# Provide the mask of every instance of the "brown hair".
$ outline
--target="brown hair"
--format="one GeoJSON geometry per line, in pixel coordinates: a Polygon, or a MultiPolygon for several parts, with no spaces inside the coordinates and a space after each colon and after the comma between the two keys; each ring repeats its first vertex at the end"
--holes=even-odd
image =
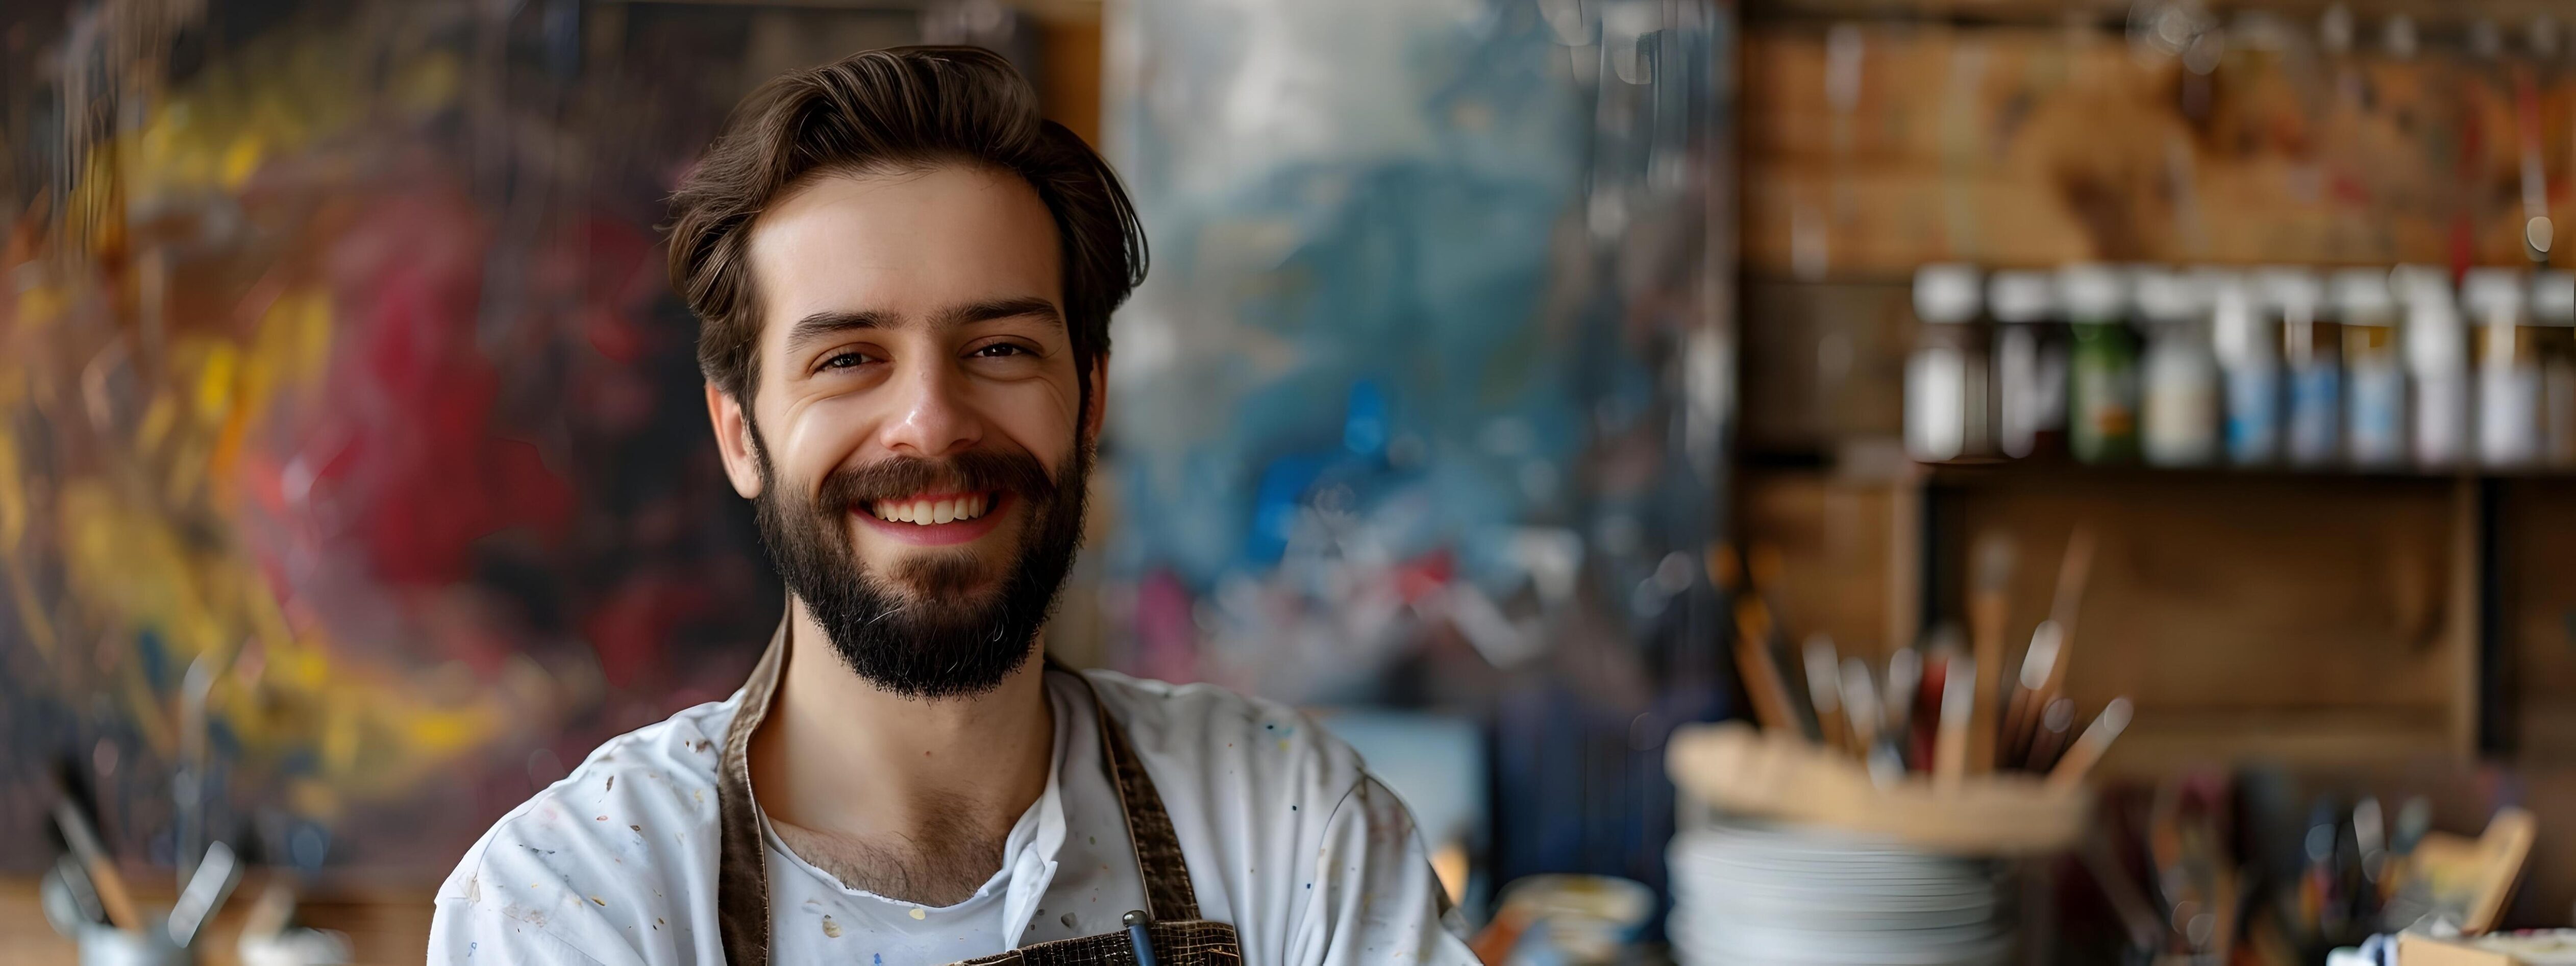
{"type": "Polygon", "coordinates": [[[762,211],[777,197],[820,175],[901,170],[953,163],[988,166],[1030,183],[1054,218],[1060,240],[1066,320],[1087,407],[1092,363],[1109,349],[1108,317],[1145,275],[1147,256],[1141,227],[1126,193],[1108,164],[1073,132],[1041,116],[1034,90],[1005,59],[982,48],[917,46],[863,52],[830,64],[786,73],[762,85],[736,108],[725,129],[672,196],[668,257],[672,285],[703,322],[697,351],[703,374],[720,390],[747,404],[756,387],[759,314],[747,257],[747,234],[762,211]]]}

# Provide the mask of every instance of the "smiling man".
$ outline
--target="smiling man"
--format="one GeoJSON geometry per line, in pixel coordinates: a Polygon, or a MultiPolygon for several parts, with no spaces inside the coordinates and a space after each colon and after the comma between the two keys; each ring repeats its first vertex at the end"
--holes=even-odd
{"type": "Polygon", "coordinates": [[[1088,469],[1107,403],[1108,317],[1144,274],[1144,239],[1109,167],[1075,135],[1038,115],[1034,94],[1003,60],[979,49],[915,48],[870,52],[776,79],[749,98],[673,199],[672,281],[703,321],[700,354],[716,444],[790,593],[781,625],[741,691],[606,743],[574,772],[503,818],[462,860],[439,892],[429,957],[440,962],[645,963],[1474,963],[1444,923],[1446,904],[1404,806],[1341,744],[1289,709],[1212,689],[1061,670],[1038,660],[1038,639],[1079,542],[1088,469]]]}

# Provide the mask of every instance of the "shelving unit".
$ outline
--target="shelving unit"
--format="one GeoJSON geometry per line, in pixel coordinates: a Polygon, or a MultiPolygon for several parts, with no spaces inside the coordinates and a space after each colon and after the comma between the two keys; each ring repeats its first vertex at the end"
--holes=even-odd
{"type": "MultiPolygon", "coordinates": [[[[1993,268],[2044,268],[2074,261],[2247,265],[2517,264],[2525,257],[2514,128],[2512,72],[2470,50],[2475,17],[2491,18],[2517,52],[2534,17],[2565,10],[2523,3],[2346,2],[2359,27],[2348,53],[2321,54],[2312,44],[2326,1],[2263,0],[2206,5],[2231,26],[2242,13],[2308,41],[2232,43],[2209,74],[2135,47],[2123,29],[2134,3],[1767,0],[1744,7],[1742,387],[1734,534],[1781,556],[1780,618],[1795,634],[1829,633],[1847,653],[1883,653],[1961,616],[1974,541],[1991,532],[2016,544],[2009,637],[2016,649],[2045,610],[2066,536],[2081,520],[2102,542],[2075,640],[2067,689],[2081,703],[2132,695],[2139,715],[2103,766],[2112,779],[2263,761],[2301,775],[2404,776],[2409,785],[2522,801],[2542,814],[2576,814],[2576,579],[2576,473],[2106,468],[2058,462],[1922,467],[1900,449],[1905,357],[1914,340],[1907,279],[1919,264],[1958,260],[1993,268]],[[2384,50],[2384,21],[2410,15],[2423,43],[2412,57],[2384,50]],[[2462,117],[2485,123],[2484,149],[2457,151],[2462,117]]],[[[2576,59],[2526,64],[2543,97],[2549,178],[2565,179],[2576,59]]],[[[2576,897],[2576,846],[2544,840],[2523,900],[2556,922],[2576,897]]],[[[2576,197],[2552,194],[2549,215],[2576,225],[2576,197]]]]}

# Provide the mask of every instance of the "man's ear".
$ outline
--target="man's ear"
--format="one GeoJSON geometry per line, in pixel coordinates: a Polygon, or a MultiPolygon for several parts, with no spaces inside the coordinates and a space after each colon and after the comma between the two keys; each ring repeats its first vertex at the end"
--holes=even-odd
{"type": "Polygon", "coordinates": [[[727,474],[738,494],[747,500],[759,497],[763,486],[750,419],[743,403],[708,381],[705,392],[712,427],[727,474]]]}
{"type": "Polygon", "coordinates": [[[1082,416],[1083,438],[1096,441],[1105,424],[1106,396],[1108,391],[1107,374],[1107,355],[1102,353],[1094,356],[1091,362],[1089,401],[1082,416]]]}

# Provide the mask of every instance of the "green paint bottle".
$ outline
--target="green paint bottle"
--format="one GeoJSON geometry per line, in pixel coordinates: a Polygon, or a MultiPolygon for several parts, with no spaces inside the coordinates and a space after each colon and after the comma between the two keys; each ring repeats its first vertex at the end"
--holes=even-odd
{"type": "Polygon", "coordinates": [[[2133,463],[2139,456],[2138,428],[2140,400],[2138,342],[2128,322],[2129,294],[2127,281],[2117,268],[2096,264],[2076,264],[2059,270],[2059,294],[2073,339],[2070,368],[2069,447],[2075,459],[2087,463],[2133,463]]]}

